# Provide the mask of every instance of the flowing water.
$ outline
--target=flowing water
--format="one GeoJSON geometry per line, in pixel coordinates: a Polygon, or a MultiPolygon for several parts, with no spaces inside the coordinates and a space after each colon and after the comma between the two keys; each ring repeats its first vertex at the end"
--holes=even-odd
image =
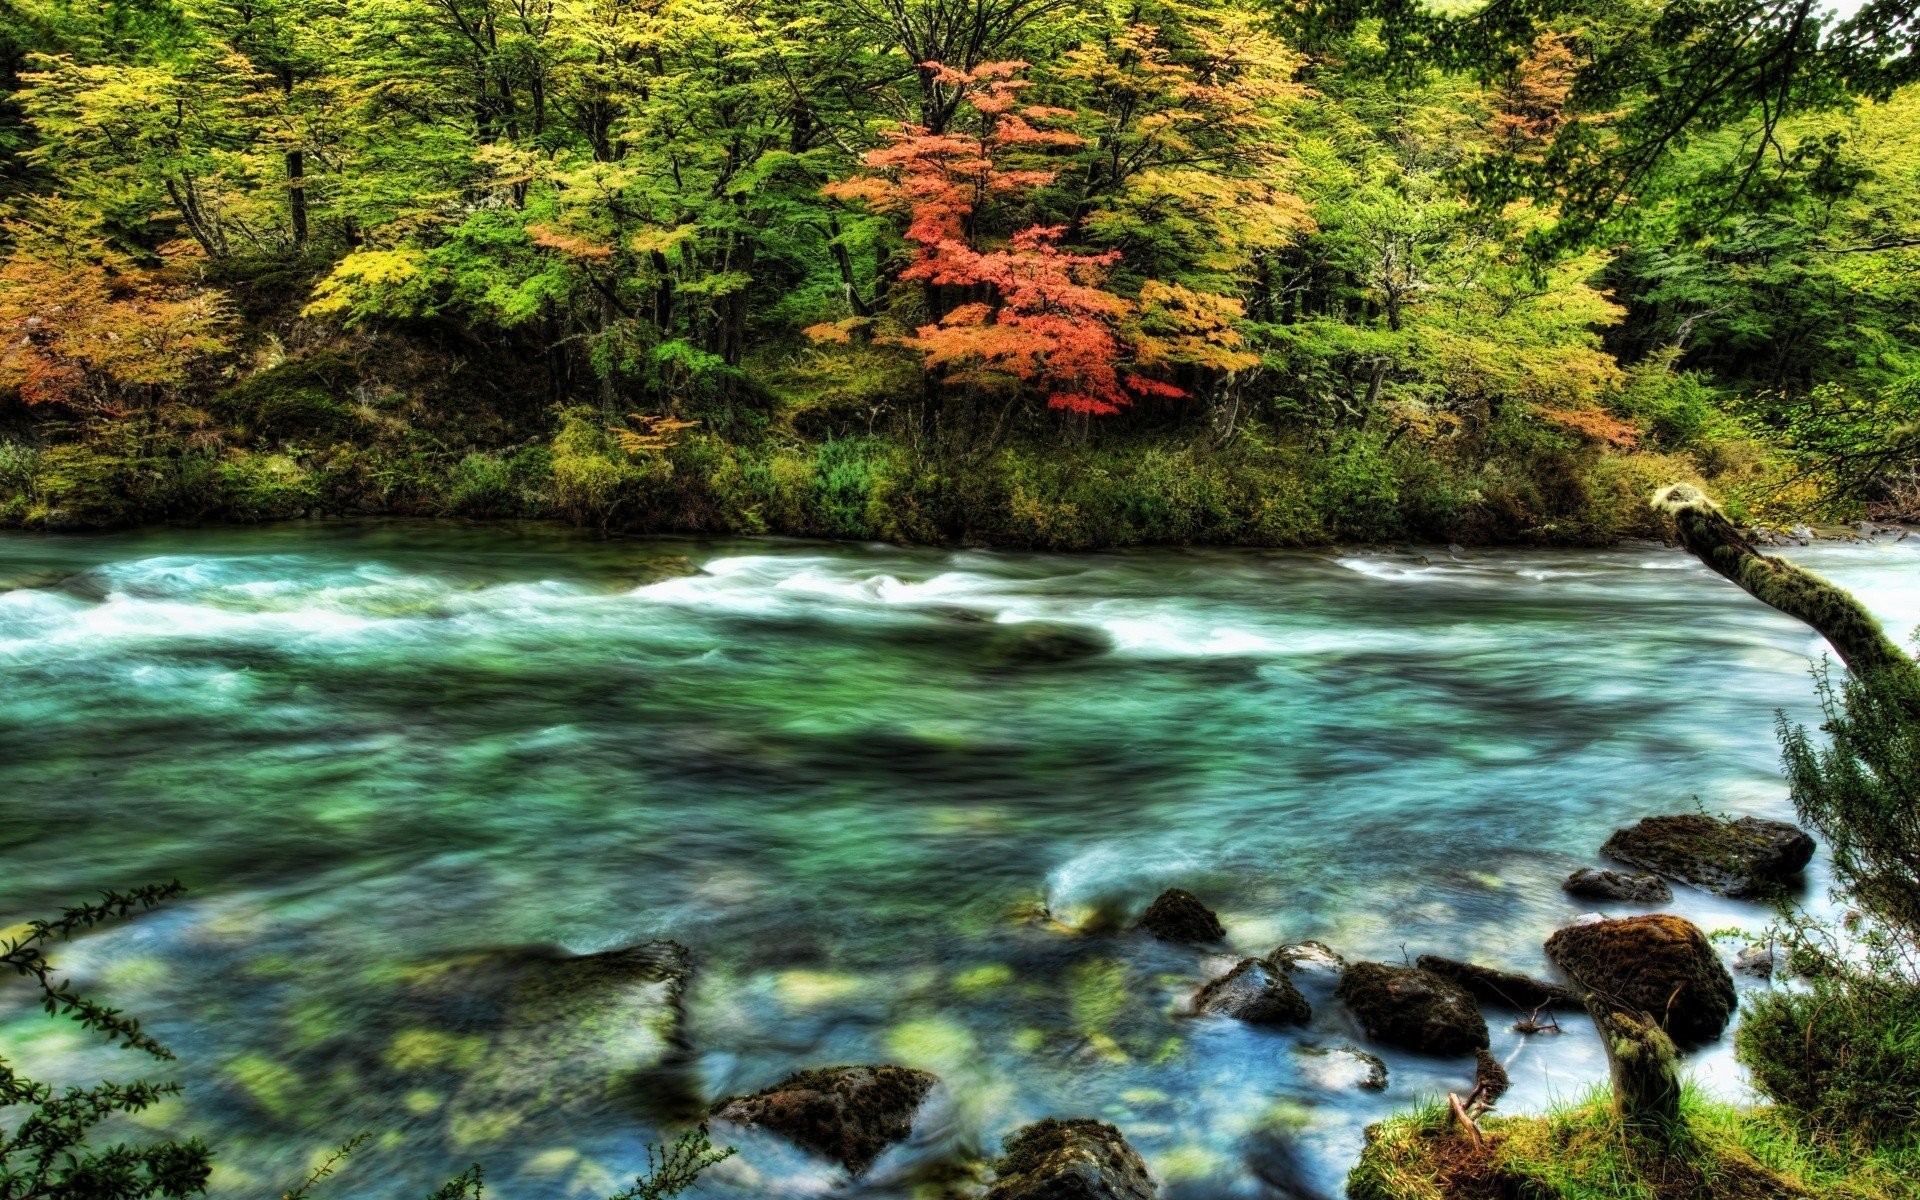
{"type": "MultiPolygon", "coordinates": [[[[1541,939],[1583,909],[1557,889],[1615,827],[1652,812],[1696,809],[1787,817],[1772,719],[1814,716],[1813,637],[1672,550],[1274,553],[1175,549],[1078,557],[766,541],[616,540],[537,527],[310,522],[268,527],[0,539],[0,926],[102,889],[180,876],[190,896],[73,945],[56,960],[171,1044],[186,1097],[142,1118],[152,1133],[203,1133],[221,1149],[216,1196],[279,1196],[323,1149],[364,1128],[376,1136],[319,1196],[416,1197],[476,1158],[503,1200],[606,1195],[691,1104],[767,1085],[798,1066],[886,1060],[933,1069],[944,1081],[916,1139],[881,1161],[863,1195],[931,1195],[942,1163],[988,1154],[1006,1132],[1043,1115],[1093,1115],[1120,1125],[1172,1197],[1337,1194],[1368,1122],[1424,1096],[1467,1088],[1472,1064],[1379,1050],[1392,1074],[1384,1094],[1359,1090],[1341,1047],[1365,1043],[1321,987],[1310,1027],[1282,1033],[1180,1015],[1181,1000],[1230,961],[1106,927],[1178,884],[1219,910],[1238,953],[1316,937],[1351,958],[1438,952],[1542,972],[1541,939]],[[394,979],[472,949],[546,943],[585,953],[665,937],[692,949],[685,1061],[584,1112],[535,1098],[502,1122],[448,1122],[434,1079],[469,1043],[433,1028],[396,1033],[382,1006],[394,979]]],[[[1604,1073],[1588,1024],[1528,1040],[1488,1013],[1519,1112],[1578,1094],[1604,1073]]],[[[1920,618],[1920,538],[1792,552],[1859,593],[1902,637],[1920,618]]],[[[0,991],[0,1056],[64,1080],[152,1069],[45,1020],[13,984],[0,991]]],[[[800,1195],[846,1187],[838,1172],[751,1137],[699,1195],[800,1195]]],[[[1767,911],[1683,890],[1672,907],[1712,930],[1764,928],[1767,911]]],[[[1724,1041],[1689,1060],[1707,1087],[1739,1098],[1740,1074],[1724,1041]]],[[[1806,898],[1824,903],[1818,862],[1806,898]]]]}

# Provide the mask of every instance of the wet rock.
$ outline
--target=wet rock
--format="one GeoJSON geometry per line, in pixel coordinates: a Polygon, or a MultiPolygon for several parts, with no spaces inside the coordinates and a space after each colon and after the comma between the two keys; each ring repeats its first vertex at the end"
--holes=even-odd
{"type": "Polygon", "coordinates": [[[1388,1086],[1389,1074],[1385,1062],[1377,1056],[1352,1045],[1331,1048],[1307,1046],[1297,1047],[1296,1052],[1307,1060],[1302,1064],[1303,1074],[1319,1085],[1330,1088],[1356,1087],[1372,1091],[1384,1090],[1388,1086]]]}
{"type": "Polygon", "coordinates": [[[799,1072],[756,1094],[721,1101],[711,1109],[715,1119],[751,1128],[762,1128],[778,1134],[804,1148],[839,1162],[855,1177],[866,1171],[887,1147],[910,1136],[915,1115],[938,1079],[932,1073],[896,1066],[840,1066],[799,1072]]]}
{"type": "Polygon", "coordinates": [[[1702,814],[1681,814],[1646,818],[1633,827],[1616,831],[1601,848],[1611,858],[1669,878],[1732,897],[1748,896],[1768,890],[1802,871],[1816,848],[1810,835],[1789,823],[1746,816],[1729,822],[1702,814]]]}
{"type": "Polygon", "coordinates": [[[1474,1094],[1488,1107],[1492,1107],[1511,1088],[1510,1079],[1504,1067],[1488,1048],[1481,1048],[1475,1051],[1476,1069],[1474,1094]]]}
{"type": "Polygon", "coordinates": [[[1049,1118],[1028,1126],[1006,1140],[1004,1156],[996,1166],[998,1178],[985,1200],[1151,1200],[1157,1193],[1143,1160],[1114,1126],[1083,1118],[1060,1120],[1049,1118]]]}
{"type": "Polygon", "coordinates": [[[1323,942],[1311,940],[1279,947],[1269,957],[1269,961],[1289,973],[1311,975],[1338,975],[1345,970],[1346,961],[1323,942]]]}
{"type": "Polygon", "coordinates": [[[1772,949],[1763,945],[1752,945],[1741,951],[1734,959],[1733,969],[1738,972],[1764,979],[1772,977],[1775,967],[1776,959],[1772,949]]]}
{"type": "Polygon", "coordinates": [[[1528,1012],[1552,1004],[1581,1004],[1581,997],[1576,991],[1563,985],[1537,980],[1524,975],[1433,955],[1421,955],[1415,960],[1418,968],[1449,979],[1465,988],[1479,1000],[1528,1012]]]}
{"type": "Polygon", "coordinates": [[[1562,928],[1545,942],[1546,954],[1602,1007],[1631,1016],[1649,1013],[1678,1045],[1687,1046],[1720,1036],[1736,1005],[1733,982],[1701,930],[1685,919],[1665,913],[1562,928]]]}
{"type": "Polygon", "coordinates": [[[611,1100],[637,1074],[659,1068],[684,1052],[682,995],[692,968],[687,948],[664,940],[590,955],[563,955],[535,948],[485,953],[439,965],[414,988],[415,1001],[430,998],[449,1026],[478,1039],[471,1066],[458,1085],[449,1110],[449,1133],[456,1146],[507,1135],[532,1112],[583,1110],[611,1100]]]}
{"type": "Polygon", "coordinates": [[[1465,1055],[1489,1044],[1488,1029],[1471,994],[1456,982],[1424,970],[1363,961],[1349,966],[1343,973],[1336,993],[1354,1012],[1370,1037],[1415,1051],[1449,1057],[1465,1055]]]}
{"type": "Polygon", "coordinates": [[[1198,944],[1214,943],[1224,939],[1225,932],[1216,915],[1189,892],[1176,888],[1164,891],[1151,904],[1139,922],[1141,928],[1164,940],[1198,944]]]}
{"type": "Polygon", "coordinates": [[[1252,1024],[1305,1024],[1312,1016],[1309,1004],[1283,972],[1262,960],[1246,958],[1227,974],[1206,984],[1193,998],[1193,1008],[1198,1014],[1224,1016],[1252,1024]]]}
{"type": "Polygon", "coordinates": [[[1629,874],[1605,869],[1581,868],[1569,875],[1563,885],[1565,891],[1576,898],[1606,900],[1627,903],[1664,904],[1672,900],[1672,892],[1666,881],[1653,874],[1629,874]]]}

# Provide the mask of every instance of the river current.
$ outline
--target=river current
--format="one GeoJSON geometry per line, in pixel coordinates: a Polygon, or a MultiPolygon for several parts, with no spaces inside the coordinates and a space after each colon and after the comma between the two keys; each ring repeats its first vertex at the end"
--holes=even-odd
{"type": "MultiPolygon", "coordinates": [[[[214,1196],[278,1197],[329,1147],[364,1129],[375,1136],[316,1196],[419,1197],[475,1159],[502,1200],[600,1196],[625,1185],[686,1104],[760,1088],[801,1066],[896,1061],[943,1078],[921,1135],[883,1160],[858,1195],[933,1196],[938,1162],[990,1153],[1002,1136],[1039,1116],[1095,1116],[1121,1126],[1172,1198],[1338,1195],[1368,1123],[1421,1098],[1469,1087],[1473,1064],[1383,1050],[1389,1088],[1360,1090],[1341,1048],[1367,1043],[1323,991],[1308,1028],[1276,1032],[1180,1015],[1180,1001],[1231,961],[1115,930],[1168,885],[1189,888],[1220,912],[1237,953],[1319,938],[1350,959],[1440,953],[1544,974],[1544,936],[1587,908],[1558,890],[1614,828],[1651,813],[1695,810],[1788,817],[1773,720],[1818,718],[1809,665],[1823,644],[1676,551],[1151,551],[1075,556],[792,542],[607,539],[543,527],[301,521],[262,529],[167,529],[101,536],[0,536],[0,928],[111,887],[180,877],[188,896],[59,951],[55,962],[173,1046],[178,1062],[152,1065],[41,1016],[22,987],[0,986],[0,1057],[61,1081],[155,1075],[181,1080],[186,1095],[140,1118],[147,1133],[204,1135],[220,1149],[214,1196]],[[437,956],[538,942],[584,953],[669,937],[693,951],[680,1101],[635,1091],[584,1118],[531,1107],[510,1131],[448,1133],[432,1090],[392,1085],[410,1055],[459,1054],[457,1040],[364,1045],[383,982],[437,956]]],[[[1509,1113],[1577,1096],[1605,1074],[1589,1024],[1526,1039],[1490,1009],[1495,1049],[1514,1077],[1509,1113]]],[[[1902,640],[1920,619],[1920,538],[1789,551],[1859,594],[1902,640]]],[[[753,1140],[694,1195],[814,1195],[846,1186],[838,1172],[753,1140]]],[[[1728,957],[1766,927],[1769,911],[1679,888],[1672,909],[1717,932],[1728,957]]],[[[1746,1096],[1729,1038],[1688,1058],[1700,1084],[1733,1100],[1746,1096]]],[[[1818,859],[1803,900],[1826,905],[1818,859]]]]}

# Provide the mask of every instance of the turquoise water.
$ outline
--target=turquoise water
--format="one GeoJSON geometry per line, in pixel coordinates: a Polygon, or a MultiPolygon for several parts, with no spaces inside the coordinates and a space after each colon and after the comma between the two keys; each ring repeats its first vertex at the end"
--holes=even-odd
{"type": "MultiPolygon", "coordinates": [[[[1325,1051],[1364,1042],[1330,1000],[1305,1031],[1276,1033],[1180,1016],[1179,1000],[1229,962],[1102,927],[1178,884],[1220,910],[1236,951],[1319,937],[1352,958],[1438,952],[1542,972],[1541,939],[1580,910],[1557,886],[1620,823],[1686,808],[1787,817],[1771,720],[1812,715],[1815,638],[1672,550],[1283,553],[1199,550],[1060,556],[769,541],[617,540],[539,527],[310,522],[255,529],[162,530],[94,537],[0,536],[0,822],[0,926],[106,887],[180,876],[193,892],[159,913],[82,941],[58,961],[173,1045],[187,1098],[148,1117],[153,1131],[205,1134],[222,1149],[216,1196],[279,1195],[321,1150],[364,1128],[378,1135],[323,1195],[416,1196],[477,1158],[506,1200],[605,1194],[689,1104],[766,1085],[797,1066],[881,1060],[927,1067],[944,1078],[922,1137],[882,1161],[860,1195],[931,1195],[943,1163],[988,1153],[1004,1133],[1042,1115],[1096,1115],[1120,1125],[1173,1197],[1336,1194],[1367,1122],[1424,1095],[1467,1087],[1472,1065],[1383,1051],[1393,1082],[1383,1095],[1356,1090],[1325,1051]],[[584,1116],[529,1106],[511,1130],[451,1129],[431,1088],[407,1085],[379,982],[438,955],[532,942],[590,951],[670,937],[694,951],[686,1066],[584,1116]]],[[[1920,618],[1920,538],[1792,552],[1857,591],[1903,636],[1920,618]]],[[[1502,1107],[1522,1112],[1597,1081],[1604,1063],[1584,1021],[1528,1042],[1488,1014],[1517,1087],[1502,1107]]],[[[0,1055],[65,1079],[147,1070],[131,1056],[92,1048],[0,990],[0,1055]]],[[[810,1195],[842,1186],[836,1173],[751,1138],[699,1195],[810,1195]]],[[[1672,907],[1711,929],[1763,929],[1765,911],[1684,891],[1672,907]]],[[[1692,1057],[1701,1080],[1730,1097],[1744,1086],[1724,1042],[1692,1057]]]]}

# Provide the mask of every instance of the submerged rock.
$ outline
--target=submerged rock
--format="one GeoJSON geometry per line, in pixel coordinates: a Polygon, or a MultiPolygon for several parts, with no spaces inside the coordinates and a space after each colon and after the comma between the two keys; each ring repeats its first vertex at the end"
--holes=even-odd
{"type": "Polygon", "coordinates": [[[1004,1142],[1004,1156],[996,1165],[998,1178],[985,1200],[1151,1200],[1157,1193],[1144,1162],[1114,1126],[1083,1118],[1060,1120],[1048,1117],[1017,1132],[1004,1142]]]}
{"type": "Polygon", "coordinates": [[[1335,994],[1353,1010],[1370,1037],[1415,1051],[1449,1057],[1466,1055],[1489,1044],[1488,1028],[1471,994],[1458,983],[1427,970],[1365,961],[1346,968],[1335,994]]]}
{"type": "Polygon", "coordinates": [[[1701,814],[1681,814],[1646,818],[1633,827],[1616,831],[1601,848],[1611,858],[1668,878],[1734,897],[1749,896],[1777,885],[1802,871],[1816,848],[1810,835],[1790,823],[1749,817],[1728,821],[1701,814]]]}
{"type": "Polygon", "coordinates": [[[1246,958],[1227,974],[1206,984],[1192,999],[1196,1013],[1229,1017],[1251,1024],[1305,1024],[1311,1017],[1311,1007],[1286,975],[1264,960],[1246,958]]]}
{"type": "Polygon", "coordinates": [[[1112,639],[1102,630],[1086,626],[1027,621],[995,626],[990,641],[989,653],[996,661],[1010,666],[1059,663],[1105,654],[1113,649],[1112,639]]]}
{"type": "Polygon", "coordinates": [[[1524,975],[1433,955],[1421,955],[1416,960],[1416,967],[1459,983],[1481,1001],[1527,1011],[1553,1004],[1581,1004],[1580,993],[1563,985],[1536,980],[1524,975]]]}
{"type": "Polygon", "coordinates": [[[1667,913],[1570,926],[1554,933],[1545,943],[1546,954],[1602,1007],[1632,1016],[1649,1013],[1678,1045],[1687,1046],[1715,1038],[1724,1030],[1736,1005],[1733,981],[1701,930],[1690,922],[1667,913]]]}
{"type": "Polygon", "coordinates": [[[1141,928],[1164,940],[1197,944],[1213,943],[1224,939],[1225,932],[1216,915],[1189,892],[1175,888],[1162,892],[1151,904],[1139,922],[1141,928]]]}
{"type": "Polygon", "coordinates": [[[1510,1088],[1510,1078],[1503,1064],[1486,1048],[1475,1050],[1476,1068],[1474,1092],[1487,1107],[1492,1107],[1510,1088]]]}
{"type": "Polygon", "coordinates": [[[1629,874],[1605,869],[1581,868],[1569,875],[1563,884],[1563,890],[1576,898],[1608,900],[1625,903],[1665,904],[1672,900],[1672,892],[1666,881],[1654,874],[1629,874]]]}
{"type": "Polygon", "coordinates": [[[1331,1088],[1356,1087],[1372,1091],[1384,1090],[1389,1084],[1388,1067],[1378,1056],[1350,1045],[1331,1048],[1307,1046],[1296,1047],[1296,1053],[1310,1061],[1303,1063],[1303,1074],[1319,1085],[1331,1088]]]}
{"type": "Polygon", "coordinates": [[[490,953],[450,962],[419,986],[439,995],[443,1010],[460,1026],[463,1006],[490,1032],[467,1072],[451,1101],[449,1132],[455,1145],[505,1136],[534,1112],[587,1108],[610,1099],[637,1073],[660,1066],[684,1050],[682,994],[692,969],[688,950],[664,940],[590,955],[558,956],[533,950],[490,953]]]}
{"type": "Polygon", "coordinates": [[[910,1136],[915,1115],[938,1079],[932,1073],[896,1066],[840,1066],[799,1072],[753,1095],[730,1098],[713,1105],[712,1114],[718,1120],[774,1132],[804,1148],[839,1162],[855,1177],[866,1171],[887,1147],[910,1136]]]}
{"type": "Polygon", "coordinates": [[[1269,961],[1287,972],[1308,975],[1338,975],[1346,969],[1345,959],[1321,941],[1310,940],[1278,947],[1269,957],[1269,961]]]}

